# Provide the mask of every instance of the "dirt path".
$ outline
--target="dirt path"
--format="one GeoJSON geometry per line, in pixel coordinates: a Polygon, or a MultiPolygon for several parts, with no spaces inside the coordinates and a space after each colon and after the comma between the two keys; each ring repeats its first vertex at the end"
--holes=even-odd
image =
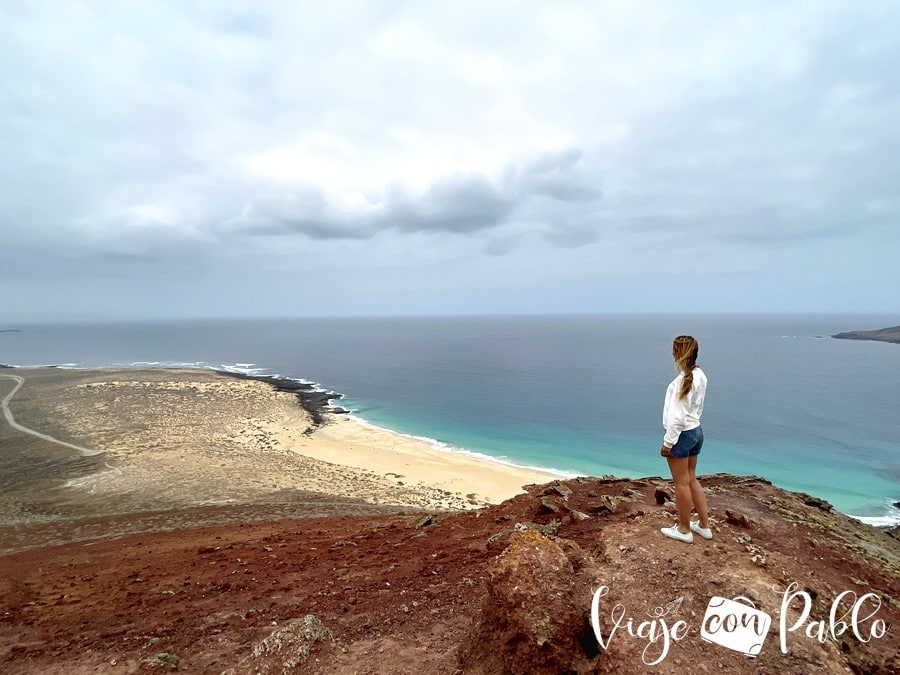
{"type": "Polygon", "coordinates": [[[17,384],[7,396],[2,400],[2,408],[5,419],[11,427],[21,432],[29,434],[49,442],[73,449],[83,456],[89,456],[102,454],[102,451],[97,451],[56,439],[50,436],[24,426],[20,424],[16,421],[9,408],[9,403],[25,382],[24,378],[14,375],[0,374],[0,378],[5,378],[14,380],[17,384]]]}

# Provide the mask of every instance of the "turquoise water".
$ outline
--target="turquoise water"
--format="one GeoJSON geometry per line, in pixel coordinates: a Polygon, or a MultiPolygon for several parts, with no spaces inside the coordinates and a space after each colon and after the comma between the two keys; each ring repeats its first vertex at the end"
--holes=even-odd
{"type": "MultiPolygon", "coordinates": [[[[739,444],[718,440],[707,430],[707,438],[699,464],[700,473],[730,473],[740,475],[759,475],[784,488],[825,498],[843,512],[871,518],[876,522],[900,522],[900,514],[892,505],[898,493],[898,480],[885,478],[885,460],[859,457],[844,462],[833,456],[823,457],[823,446],[775,441],[765,444],[749,442],[739,444]]],[[[369,410],[363,419],[376,425],[519,465],[556,470],[563,475],[613,475],[621,477],[668,476],[667,464],[658,455],[660,438],[646,436],[600,436],[550,428],[504,434],[502,438],[461,427],[452,428],[440,423],[429,424],[424,420],[410,421],[369,410]]]]}
{"type": "Polygon", "coordinates": [[[900,499],[900,461],[896,420],[900,418],[900,345],[830,339],[838,331],[882,327],[899,323],[894,317],[834,316],[540,316],[373,319],[324,319],[20,326],[24,332],[0,334],[0,362],[20,365],[65,364],[84,367],[133,365],[138,362],[215,368],[224,367],[311,380],[345,395],[344,405],[370,423],[517,464],[553,469],[567,474],[664,475],[668,469],[659,455],[663,393],[674,372],[670,354],[671,337],[681,333],[693,333],[701,343],[700,363],[711,380],[703,422],[706,438],[699,471],[760,475],[779,486],[823,497],[845,512],[900,523],[900,512],[891,505],[900,499]]]}

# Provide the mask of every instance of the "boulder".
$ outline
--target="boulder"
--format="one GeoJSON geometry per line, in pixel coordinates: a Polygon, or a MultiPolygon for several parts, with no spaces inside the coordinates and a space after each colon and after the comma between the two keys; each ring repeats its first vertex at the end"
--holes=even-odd
{"type": "Polygon", "coordinates": [[[531,529],[510,534],[510,544],[489,568],[488,591],[480,616],[460,650],[460,666],[465,673],[521,673],[544,674],[585,671],[597,656],[596,644],[589,621],[591,590],[598,569],[589,555],[573,542],[551,539],[531,529]]]}
{"type": "Polygon", "coordinates": [[[727,522],[733,525],[747,529],[751,528],[751,520],[744,514],[734,511],[726,509],[725,513],[727,522]]]}

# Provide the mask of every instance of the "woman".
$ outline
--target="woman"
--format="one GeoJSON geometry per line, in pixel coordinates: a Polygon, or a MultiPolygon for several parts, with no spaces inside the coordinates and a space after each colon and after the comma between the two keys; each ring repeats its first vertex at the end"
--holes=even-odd
{"type": "Polygon", "coordinates": [[[661,528],[662,535],[688,543],[693,541],[693,532],[706,539],[712,538],[705,495],[695,475],[697,460],[703,444],[703,434],[700,422],[707,385],[707,377],[696,363],[699,349],[696,339],[690,336],[683,335],[675,338],[673,345],[673,356],[679,373],[667,388],[663,414],[663,423],[666,430],[660,454],[667,459],[675,485],[675,499],[678,515],[678,523],[670,528],[661,528]],[[700,521],[690,521],[691,508],[696,509],[700,521]]]}

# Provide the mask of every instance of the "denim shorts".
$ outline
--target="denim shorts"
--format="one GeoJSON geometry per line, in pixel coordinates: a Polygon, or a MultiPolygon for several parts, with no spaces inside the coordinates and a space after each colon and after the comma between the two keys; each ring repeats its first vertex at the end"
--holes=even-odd
{"type": "Polygon", "coordinates": [[[700,453],[704,440],[702,428],[698,427],[694,429],[682,431],[677,442],[670,450],[670,457],[679,458],[685,458],[698,455],[700,453]]]}

